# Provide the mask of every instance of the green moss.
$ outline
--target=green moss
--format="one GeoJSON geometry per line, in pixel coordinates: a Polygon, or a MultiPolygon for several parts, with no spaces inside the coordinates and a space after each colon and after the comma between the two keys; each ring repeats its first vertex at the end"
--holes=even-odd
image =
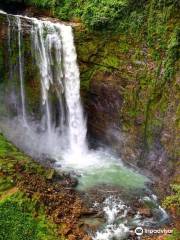
{"type": "Polygon", "coordinates": [[[84,91],[89,91],[89,87],[91,86],[89,86],[91,78],[92,78],[93,73],[94,73],[96,68],[92,68],[92,69],[85,71],[81,73],[81,89],[84,91]]]}
{"type": "Polygon", "coordinates": [[[173,229],[173,233],[169,236],[165,237],[165,240],[176,240],[180,239],[180,231],[176,229],[173,229]]]}
{"type": "Polygon", "coordinates": [[[10,177],[0,177],[0,193],[5,191],[13,187],[14,185],[13,179],[10,177]]]}
{"type": "Polygon", "coordinates": [[[177,26],[174,30],[169,40],[167,48],[167,54],[163,64],[164,64],[164,80],[166,81],[170,81],[173,77],[175,75],[176,69],[176,62],[179,58],[179,50],[180,42],[179,44],[180,34],[180,28],[177,26]]]}
{"type": "Polygon", "coordinates": [[[180,213],[180,185],[178,184],[172,184],[171,187],[172,193],[169,197],[168,195],[163,202],[163,207],[167,208],[168,209],[175,208],[177,212],[176,213],[179,217],[180,213]]]}
{"type": "Polygon", "coordinates": [[[154,140],[154,138],[163,126],[163,122],[169,106],[170,99],[169,84],[171,84],[171,90],[176,91],[173,83],[175,80],[175,73],[177,72],[178,56],[178,46],[179,32],[176,21],[176,7],[172,1],[162,8],[157,6],[157,1],[152,0],[147,4],[143,10],[134,11],[121,21],[115,31],[108,32],[99,34],[99,32],[90,33],[82,30],[76,29],[75,34],[77,39],[76,43],[78,51],[78,56],[81,69],[81,86],[83,90],[89,88],[91,80],[96,78],[96,71],[99,70],[106,72],[112,72],[119,71],[119,79],[125,79],[125,80],[119,88],[124,100],[120,115],[123,125],[129,126],[129,130],[135,128],[136,121],[141,123],[138,126],[140,135],[147,145],[151,145],[154,140]],[[169,27],[171,21],[174,21],[174,27],[169,27]],[[172,12],[175,14],[172,18],[172,12]]]}
{"type": "Polygon", "coordinates": [[[130,45],[126,42],[121,40],[119,42],[118,50],[123,53],[125,54],[129,52],[130,45]]]}
{"type": "Polygon", "coordinates": [[[0,157],[3,157],[8,154],[8,153],[12,148],[10,144],[6,141],[2,134],[0,134],[0,147],[1,145],[0,152],[0,157]]]}
{"type": "Polygon", "coordinates": [[[44,175],[46,174],[46,173],[45,169],[37,163],[35,162],[29,157],[23,153],[21,152],[4,138],[3,135],[0,134],[0,171],[3,171],[1,172],[14,176],[12,175],[16,175],[16,171],[15,167],[18,165],[19,165],[25,170],[23,171],[34,172],[44,175]]]}
{"type": "Polygon", "coordinates": [[[119,60],[118,57],[114,56],[108,56],[104,59],[103,64],[104,64],[111,67],[116,68],[118,68],[119,64],[119,60]]]}
{"type": "Polygon", "coordinates": [[[0,202],[0,239],[3,240],[42,240],[54,240],[58,239],[55,227],[47,221],[47,220],[42,209],[38,207],[36,202],[27,198],[21,193],[16,193],[10,197],[0,202]],[[36,215],[36,217],[33,216],[36,215]]]}

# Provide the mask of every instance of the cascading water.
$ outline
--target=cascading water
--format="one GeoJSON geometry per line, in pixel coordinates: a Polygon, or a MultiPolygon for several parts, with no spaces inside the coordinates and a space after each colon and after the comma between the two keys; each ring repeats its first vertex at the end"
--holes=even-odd
{"type": "Polygon", "coordinates": [[[9,53],[11,54],[12,50],[11,33],[11,24],[13,28],[17,28],[18,60],[18,66],[20,85],[20,101],[16,116],[20,121],[21,117],[25,126],[29,128],[28,132],[34,140],[41,138],[42,141],[39,142],[39,152],[43,154],[44,150],[43,145],[45,144],[48,149],[47,154],[56,156],[57,145],[62,146],[58,149],[66,148],[66,154],[71,155],[71,161],[78,161],[87,149],[86,136],[86,121],[83,115],[83,111],[80,98],[80,84],[79,71],[77,63],[77,57],[73,40],[73,35],[71,26],[58,23],[52,23],[48,21],[42,21],[37,19],[20,16],[7,15],[9,26],[8,30],[9,46],[9,53]],[[37,137],[37,123],[34,128],[34,123],[32,123],[31,118],[26,109],[25,97],[24,76],[23,71],[24,69],[22,47],[22,31],[21,27],[23,18],[31,21],[31,28],[30,33],[32,48],[31,50],[39,70],[41,90],[41,120],[38,128],[41,129],[41,133],[37,137]],[[58,113],[54,113],[52,100],[54,94],[58,103],[58,109],[54,110],[58,113]],[[58,120],[54,115],[58,114],[58,120]],[[42,139],[46,137],[46,141],[42,139]],[[42,142],[42,147],[40,146],[42,142]]]}
{"type": "MultiPolygon", "coordinates": [[[[80,98],[80,78],[79,69],[77,63],[77,57],[73,39],[72,27],[60,23],[56,23],[20,16],[9,15],[1,11],[0,13],[7,16],[8,30],[9,77],[7,85],[2,93],[3,94],[0,100],[0,128],[4,134],[18,146],[34,157],[43,159],[45,154],[46,158],[51,158],[56,160],[54,167],[59,167],[69,171],[73,170],[80,175],[78,188],[81,190],[91,189],[97,186],[103,186],[104,191],[105,186],[124,189],[128,191],[128,195],[133,190],[140,194],[137,189],[141,190],[145,188],[145,184],[148,180],[146,177],[124,166],[121,159],[106,149],[90,150],[88,148],[86,137],[87,129],[80,98]],[[31,40],[31,58],[38,71],[38,83],[41,90],[38,97],[39,103],[38,112],[34,113],[30,110],[31,106],[26,87],[25,74],[26,67],[23,61],[24,57],[24,41],[23,22],[28,21],[28,33],[31,40]],[[11,59],[14,54],[14,44],[19,49],[15,59],[19,59],[13,65],[11,59]]],[[[126,239],[128,232],[130,226],[126,218],[128,207],[120,200],[116,201],[107,191],[106,199],[103,204],[103,208],[107,221],[107,225],[102,231],[98,231],[93,237],[94,240],[126,239]],[[120,219],[120,223],[117,223],[117,219],[120,219]]],[[[163,221],[166,216],[163,212],[163,221]]],[[[147,219],[147,224],[152,221],[147,219]]],[[[139,224],[143,222],[140,218],[139,224]]]]}
{"type": "MultiPolygon", "coordinates": [[[[18,36],[18,42],[19,58],[19,69],[20,85],[21,102],[22,108],[22,115],[24,124],[27,125],[26,113],[25,104],[25,99],[24,88],[24,84],[23,67],[22,53],[21,36],[21,18],[19,17],[17,17],[18,36]]],[[[10,32],[9,33],[10,35],[10,32]]]]}
{"type": "Polygon", "coordinates": [[[48,133],[48,140],[50,141],[53,136],[52,131],[55,131],[52,121],[52,117],[51,108],[49,100],[49,92],[51,85],[55,87],[60,107],[60,116],[59,127],[62,133],[66,133],[68,140],[68,147],[73,156],[77,156],[76,161],[78,158],[86,148],[86,125],[80,100],[80,89],[79,72],[76,60],[77,57],[73,41],[73,35],[71,26],[66,26],[62,24],[54,24],[50,22],[40,21],[33,18],[32,39],[37,63],[39,67],[41,77],[42,97],[42,103],[45,107],[46,125],[48,133]],[[65,108],[67,108],[67,121],[65,125],[65,108]],[[63,98],[65,98],[66,107],[63,103],[63,98]]]}
{"type": "Polygon", "coordinates": [[[70,148],[73,153],[77,153],[79,158],[83,151],[87,150],[86,137],[86,122],[83,115],[83,112],[80,100],[80,76],[79,69],[77,63],[77,59],[75,47],[73,41],[73,36],[71,27],[68,27],[61,24],[60,29],[62,33],[62,43],[64,51],[63,50],[64,67],[65,95],[66,97],[68,117],[68,133],[70,141],[70,148]]]}

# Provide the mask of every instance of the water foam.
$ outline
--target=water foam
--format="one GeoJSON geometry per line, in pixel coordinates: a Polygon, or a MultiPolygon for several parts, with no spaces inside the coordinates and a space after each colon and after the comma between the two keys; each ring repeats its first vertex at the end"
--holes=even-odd
{"type": "Polygon", "coordinates": [[[107,223],[107,224],[103,230],[101,231],[97,231],[97,232],[94,237],[93,235],[93,240],[113,240],[113,239],[117,240],[126,239],[128,235],[129,231],[129,229],[126,225],[126,217],[128,212],[128,208],[124,203],[124,202],[111,196],[104,200],[103,205],[104,205],[103,209],[107,223]],[[121,220],[121,223],[117,223],[116,224],[117,220],[121,220]]]}

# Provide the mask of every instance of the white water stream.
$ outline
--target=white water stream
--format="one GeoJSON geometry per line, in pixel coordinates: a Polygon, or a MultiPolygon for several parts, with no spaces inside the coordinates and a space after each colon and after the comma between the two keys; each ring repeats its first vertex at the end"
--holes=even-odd
{"type": "Polygon", "coordinates": [[[25,104],[25,100],[24,87],[24,83],[23,68],[22,63],[23,65],[22,53],[21,36],[22,29],[21,28],[21,18],[19,17],[17,17],[18,34],[18,43],[19,59],[19,69],[20,85],[21,100],[22,108],[22,114],[23,120],[25,125],[27,125],[26,113],[25,104]]]}
{"type": "Polygon", "coordinates": [[[51,143],[58,127],[61,132],[61,137],[64,137],[68,140],[67,145],[68,150],[74,158],[78,161],[84,151],[87,150],[86,139],[86,122],[84,117],[80,99],[80,91],[79,70],[77,64],[77,58],[73,38],[72,27],[57,23],[56,24],[46,21],[41,21],[36,19],[32,19],[32,40],[37,64],[39,68],[41,77],[42,105],[45,105],[45,112],[46,126],[48,134],[47,142],[51,143]],[[60,117],[59,126],[53,126],[52,113],[49,98],[49,92],[52,85],[55,89],[59,102],[59,106],[60,117]],[[63,96],[65,99],[65,106],[63,103],[63,96]],[[66,113],[67,119],[65,119],[65,111],[66,113]]]}

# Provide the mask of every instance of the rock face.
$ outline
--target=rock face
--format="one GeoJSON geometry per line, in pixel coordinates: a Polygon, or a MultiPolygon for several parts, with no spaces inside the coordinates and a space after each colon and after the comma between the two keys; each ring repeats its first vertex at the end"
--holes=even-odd
{"type": "Polygon", "coordinates": [[[83,100],[88,116],[88,130],[91,135],[112,146],[121,156],[123,160],[140,166],[151,171],[157,176],[164,180],[169,178],[176,167],[177,161],[180,155],[179,138],[179,111],[178,88],[180,75],[177,70],[178,58],[172,58],[171,51],[176,52],[176,46],[171,43],[173,37],[177,38],[177,33],[172,26],[167,22],[169,32],[158,41],[165,41],[167,45],[164,49],[159,49],[156,43],[151,46],[147,44],[146,40],[135,35],[120,32],[92,33],[88,32],[82,28],[75,28],[75,38],[81,72],[81,84],[83,100]],[[168,75],[169,70],[168,66],[169,62],[175,74],[168,75]],[[160,58],[154,57],[154,54],[158,54],[160,58]]]}
{"type": "Polygon", "coordinates": [[[88,128],[90,135],[104,143],[113,147],[120,155],[124,159],[130,162],[135,163],[137,160],[137,158],[140,154],[139,148],[136,145],[134,137],[129,135],[122,131],[122,127],[121,110],[123,106],[123,88],[127,80],[121,78],[119,72],[97,71],[90,81],[89,92],[89,100],[87,104],[88,120],[88,128]]]}
{"type": "Polygon", "coordinates": [[[119,111],[121,108],[123,99],[121,94],[118,90],[118,84],[121,84],[120,79],[116,78],[115,73],[114,75],[108,72],[97,72],[90,82],[90,87],[89,96],[90,100],[88,106],[89,125],[89,129],[93,135],[99,138],[103,135],[107,135],[107,130],[113,128],[117,128],[120,126],[119,115],[119,111]]]}

